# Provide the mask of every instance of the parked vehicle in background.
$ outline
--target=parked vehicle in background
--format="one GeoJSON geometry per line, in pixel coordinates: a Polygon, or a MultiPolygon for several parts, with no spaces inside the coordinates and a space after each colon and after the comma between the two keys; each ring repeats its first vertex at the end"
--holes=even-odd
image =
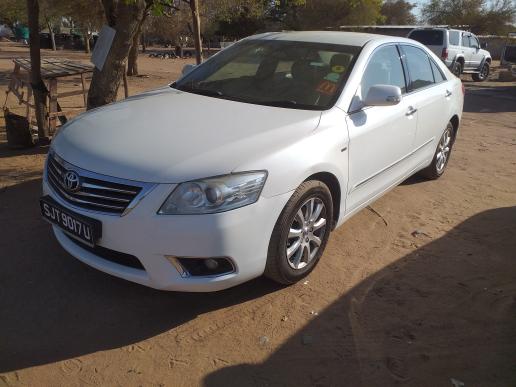
{"type": "Polygon", "coordinates": [[[233,286],[264,274],[279,283],[292,284],[309,274],[321,258],[331,231],[417,171],[430,180],[439,178],[446,169],[459,126],[463,105],[463,86],[429,49],[417,42],[403,38],[344,32],[291,32],[256,35],[231,45],[192,69],[171,85],[84,113],[63,126],[52,141],[43,178],[42,216],[51,223],[58,241],[71,255],[104,272],[159,289],[187,291],[216,291],[233,286]]]}
{"type": "Polygon", "coordinates": [[[501,55],[500,66],[507,69],[512,75],[512,76],[516,77],[516,44],[514,44],[514,40],[516,37],[516,32],[508,33],[508,39],[506,44],[503,50],[501,55]]]}
{"type": "Polygon", "coordinates": [[[480,44],[479,39],[471,32],[453,29],[432,27],[430,28],[418,28],[413,30],[408,34],[408,38],[413,39],[423,44],[433,51],[458,78],[463,73],[471,74],[474,81],[482,81],[486,80],[489,74],[492,59],[490,54],[486,49],[487,43],[480,44]]]}

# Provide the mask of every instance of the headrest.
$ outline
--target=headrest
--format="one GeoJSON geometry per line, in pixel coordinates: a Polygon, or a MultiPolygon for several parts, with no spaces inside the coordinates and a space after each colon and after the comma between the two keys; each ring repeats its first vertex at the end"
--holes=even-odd
{"type": "Polygon", "coordinates": [[[335,66],[341,66],[345,68],[346,70],[348,66],[351,61],[351,56],[346,54],[336,54],[334,55],[333,55],[330,61],[330,67],[332,68],[335,66]]]}
{"type": "Polygon", "coordinates": [[[310,64],[310,61],[306,60],[298,60],[292,64],[291,71],[291,75],[294,80],[309,81],[313,80],[314,74],[313,68],[310,64]]]}

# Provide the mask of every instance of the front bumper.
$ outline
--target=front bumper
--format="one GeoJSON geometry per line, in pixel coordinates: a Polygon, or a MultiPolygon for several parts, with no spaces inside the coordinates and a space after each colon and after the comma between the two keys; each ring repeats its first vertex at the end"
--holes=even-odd
{"type": "Polygon", "coordinates": [[[133,255],[142,263],[144,270],[136,269],[106,260],[79,246],[57,227],[52,226],[57,239],[64,249],[79,260],[97,269],[112,275],[156,289],[199,292],[220,290],[231,287],[261,275],[264,271],[269,243],[273,228],[283,208],[291,196],[292,192],[268,198],[262,197],[254,204],[230,211],[216,214],[196,215],[157,215],[157,211],[174,187],[174,184],[159,184],[133,209],[127,214],[123,216],[101,214],[76,208],[63,200],[51,189],[44,175],[43,184],[43,194],[49,195],[61,205],[75,212],[102,221],[102,236],[97,245],[120,252],[133,255]],[[236,270],[232,273],[218,276],[194,277],[182,277],[174,265],[164,256],[191,257],[230,257],[236,270]]]}

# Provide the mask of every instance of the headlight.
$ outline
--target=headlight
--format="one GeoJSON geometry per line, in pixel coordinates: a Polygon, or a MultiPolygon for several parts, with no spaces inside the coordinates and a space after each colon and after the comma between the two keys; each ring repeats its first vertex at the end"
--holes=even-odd
{"type": "Polygon", "coordinates": [[[257,201],[265,182],[267,175],[265,171],[237,173],[223,176],[182,183],[178,185],[165,201],[158,212],[158,214],[172,215],[185,214],[204,214],[221,212],[234,209],[251,204],[257,201]]]}

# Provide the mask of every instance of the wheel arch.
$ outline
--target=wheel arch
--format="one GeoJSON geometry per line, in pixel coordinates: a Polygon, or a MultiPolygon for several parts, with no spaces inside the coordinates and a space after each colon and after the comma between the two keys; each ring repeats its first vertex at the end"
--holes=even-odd
{"type": "Polygon", "coordinates": [[[341,200],[341,189],[339,181],[337,177],[333,174],[329,172],[317,172],[308,177],[303,181],[317,180],[322,182],[327,185],[331,193],[333,205],[333,219],[332,230],[334,229],[338,221],[339,216],[340,212],[341,200]]]}
{"type": "Polygon", "coordinates": [[[454,135],[454,140],[456,137],[458,132],[460,121],[460,120],[457,114],[455,114],[450,120],[451,123],[453,127],[454,135]]]}

